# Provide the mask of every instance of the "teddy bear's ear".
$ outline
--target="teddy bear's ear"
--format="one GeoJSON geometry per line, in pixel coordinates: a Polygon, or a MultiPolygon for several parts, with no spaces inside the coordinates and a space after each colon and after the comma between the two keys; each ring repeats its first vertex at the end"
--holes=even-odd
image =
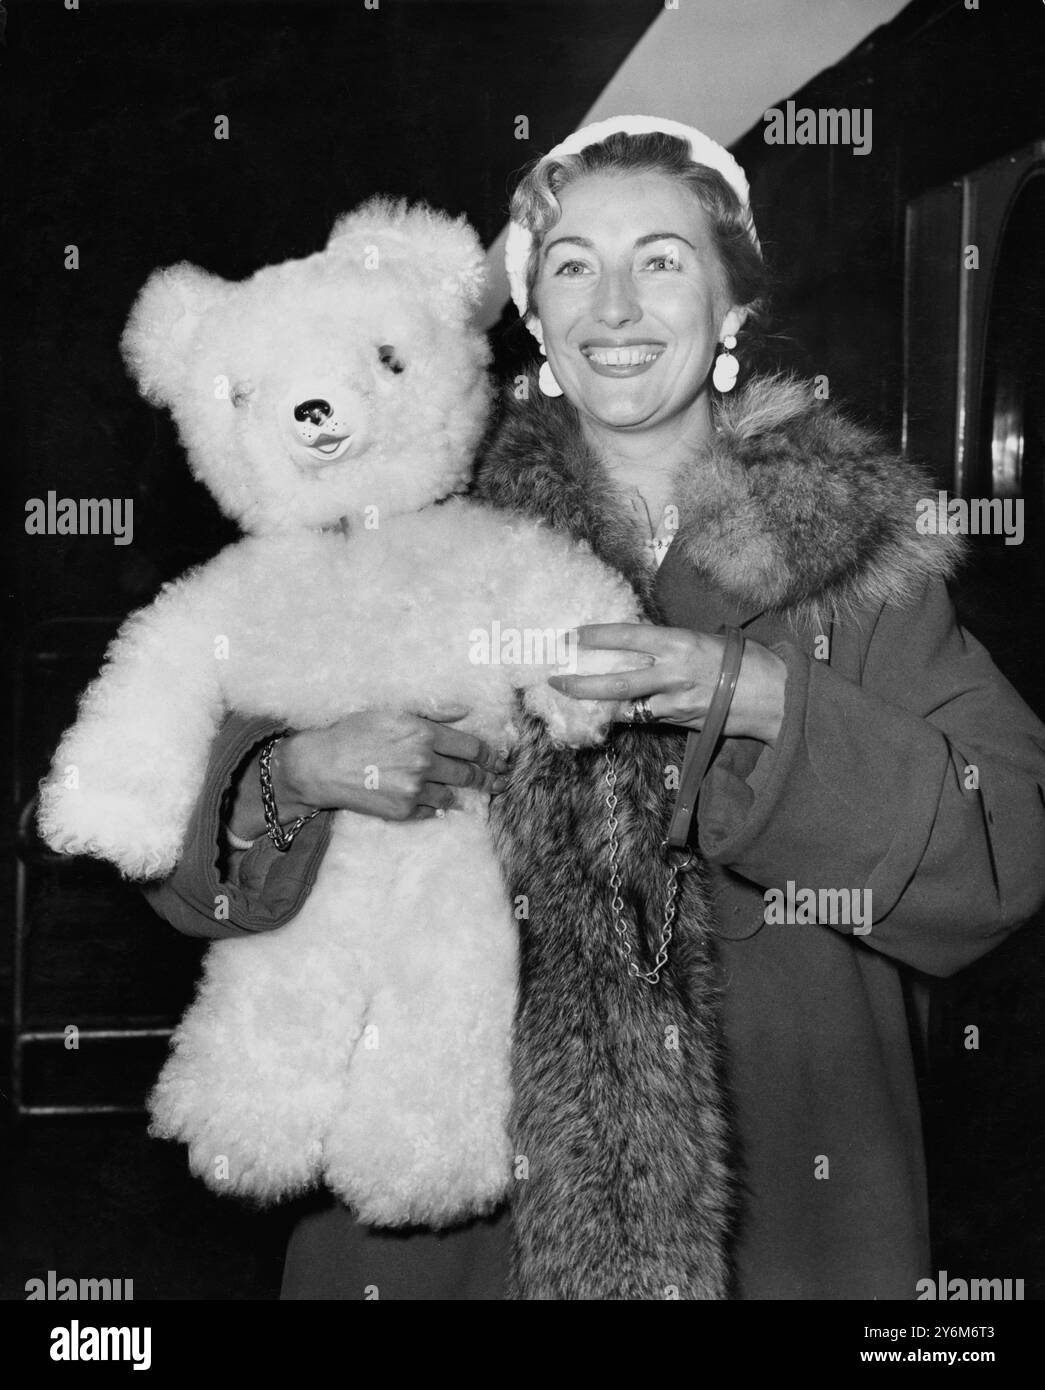
{"type": "Polygon", "coordinates": [[[328,241],[328,250],[369,257],[371,263],[385,254],[397,262],[409,261],[417,275],[450,316],[463,320],[469,316],[481,299],[486,281],[486,258],[477,234],[463,215],[455,219],[422,203],[411,206],[405,201],[378,197],[338,219],[328,241]]]}
{"type": "Polygon", "coordinates": [[[232,287],[228,282],[185,262],[152,273],[137,298],[121,338],[121,350],[127,369],[144,397],[155,405],[172,406],[184,381],[195,334],[203,314],[227,297],[232,287]]]}

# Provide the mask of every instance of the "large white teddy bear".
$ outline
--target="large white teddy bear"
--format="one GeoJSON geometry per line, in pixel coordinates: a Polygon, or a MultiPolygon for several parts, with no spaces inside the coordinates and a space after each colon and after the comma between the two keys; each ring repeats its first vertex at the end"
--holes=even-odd
{"type": "MultiPolygon", "coordinates": [[[[194,472],[248,535],[173,583],[122,626],[41,788],[40,831],[55,850],[109,859],[128,878],[164,877],[176,865],[219,724],[228,711],[270,717],[293,729],[326,726],[352,712],[387,706],[425,714],[451,702],[471,709],[459,725],[506,751],[518,736],[519,699],[558,739],[576,747],[604,736],[608,706],[558,696],[546,677],[575,655],[578,669],[609,669],[608,653],[577,653],[568,634],[583,622],[638,620],[633,592],[589,552],[535,522],[460,499],[489,406],[486,339],[468,322],[483,282],[483,251],[469,226],[424,207],[376,199],[338,221],[325,250],[230,283],[185,263],[154,273],[135,304],[121,346],[145,398],[172,411],[194,472]]],[[[491,1207],[505,1194],[511,1168],[507,1131],[510,1038],[516,994],[518,922],[499,875],[483,795],[470,790],[445,817],[401,824],[339,810],[316,883],[297,918],[283,929],[211,945],[197,997],[181,1023],[150,1103],[154,1133],[188,1143],[191,1167],[215,1189],[273,1201],[323,1181],[368,1224],[443,1224],[491,1207]]]]}

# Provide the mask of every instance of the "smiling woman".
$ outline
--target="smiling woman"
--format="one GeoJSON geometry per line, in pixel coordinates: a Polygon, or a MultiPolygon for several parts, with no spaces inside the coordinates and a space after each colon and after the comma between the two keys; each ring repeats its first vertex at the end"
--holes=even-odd
{"type": "MultiPolygon", "coordinates": [[[[677,513],[677,476],[695,452],[706,448],[713,434],[711,369],[720,343],[733,343],[764,289],[765,276],[754,226],[746,207],[747,180],[725,151],[705,151],[722,169],[694,164],[684,135],[661,129],[643,131],[640,117],[635,131],[607,130],[605,139],[577,152],[554,153],[538,163],[516,192],[511,210],[516,228],[531,226],[528,244],[517,234],[508,261],[523,265],[523,284],[515,270],[515,298],[547,357],[541,384],[546,394],[563,393],[574,408],[583,439],[598,454],[609,476],[645,513],[654,554],[662,560],[677,513]]],[[[648,669],[617,689],[616,698],[659,696],[655,716],[699,730],[717,679],[722,643],[647,631],[640,649],[657,656],[655,676],[648,669]]],[[[747,650],[725,731],[773,742],[782,717],[786,670],[781,658],[753,642],[747,650]]],[[[613,698],[606,681],[563,681],[561,688],[580,697],[613,698]]]]}
{"type": "Polygon", "coordinates": [[[217,741],[192,843],[173,878],[152,893],[159,911],[196,935],[246,935],[285,923],[314,884],[336,807],[421,820],[453,805],[453,786],[488,786],[504,876],[522,929],[520,995],[513,1042],[513,1174],[508,1210],[446,1233],[367,1230],[336,1205],[305,1218],[292,1237],[283,1287],[286,1298],[505,1298],[913,1299],[932,1268],[908,991],[915,973],[948,976],[992,949],[1045,899],[1045,731],[955,617],[945,584],[960,558],[961,538],[917,525],[929,477],[821,401],[805,381],[737,372],[766,284],[742,169],[702,133],[656,117],[619,117],[573,134],[522,177],[505,252],[514,301],[547,358],[525,391],[515,390],[475,476],[478,495],[588,544],[640,597],[644,622],[581,627],[580,644],[624,652],[612,676],[565,675],[554,682],[568,697],[628,702],[605,749],[566,750],[533,722],[525,724],[508,772],[446,724],[433,733],[398,711],[371,711],[284,738],[271,768],[277,803],[287,816],[321,809],[284,856],[265,845],[255,748],[270,730],[232,721],[217,741]],[[366,768],[392,765],[405,748],[425,793],[383,808],[359,794],[366,768]],[[218,877],[216,840],[223,798],[233,835],[259,841],[218,877]],[[680,812],[706,768],[684,853],[675,853],[680,812]],[[209,905],[223,892],[233,907],[217,928],[209,905]]]}
{"type": "MultiPolygon", "coordinates": [[[[621,730],[604,759],[533,746],[517,759],[508,793],[497,801],[510,887],[531,892],[516,1050],[518,1131],[554,1092],[594,1083],[590,1053],[569,1043],[586,1016],[589,1050],[603,1034],[598,964],[578,959],[563,919],[616,953],[597,885],[612,885],[611,927],[637,923],[646,964],[674,957],[675,986],[721,1028],[722,1080],[734,1123],[734,1222],[725,1242],[734,1298],[911,1298],[931,1266],[922,1149],[906,1000],[911,969],[946,976],[988,950],[1032,911],[1045,891],[1044,732],[973,639],[958,627],[944,584],[960,553],[950,538],[916,526],[926,479],[916,465],[888,456],[876,439],[816,400],[808,383],[753,375],[733,396],[745,325],[760,314],[766,279],[743,173],[730,155],[698,132],[658,118],[620,117],[575,133],[526,173],[515,194],[506,257],[515,302],[545,354],[534,399],[514,405],[478,476],[483,494],[569,530],[629,576],[646,604],[647,624],[581,629],[584,644],[634,652],[633,669],[609,677],[563,676],[552,683],[576,698],[631,698],[636,729],[621,730]],[[680,777],[679,729],[693,742],[715,716],[731,648],[722,626],[745,632],[742,664],[688,842],[711,890],[710,909],[683,897],[670,928],[671,883],[650,869],[647,833],[664,834],[680,777]],[[777,910],[786,893],[819,903],[855,894],[862,914],[777,910]],[[691,974],[681,950],[695,939],[709,944],[717,996],[691,974]],[[557,1029],[549,995],[571,1022],[557,1029]]],[[[570,1125],[524,1151],[552,1177],[521,1185],[513,1210],[516,1243],[525,1249],[535,1226],[531,1211],[570,1167],[570,1125]]],[[[623,1084],[633,1132],[641,1130],[641,1082],[623,1084]]],[[[640,1149],[603,1123],[604,1146],[633,1159],[640,1149]]]]}

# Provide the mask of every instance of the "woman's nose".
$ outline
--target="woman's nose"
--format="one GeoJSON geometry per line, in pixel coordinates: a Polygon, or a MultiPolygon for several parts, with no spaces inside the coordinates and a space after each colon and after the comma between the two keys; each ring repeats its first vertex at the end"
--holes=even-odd
{"type": "Polygon", "coordinates": [[[608,326],[619,326],[633,321],[640,317],[642,312],[633,280],[630,272],[607,270],[601,275],[593,308],[594,317],[608,326]]]}

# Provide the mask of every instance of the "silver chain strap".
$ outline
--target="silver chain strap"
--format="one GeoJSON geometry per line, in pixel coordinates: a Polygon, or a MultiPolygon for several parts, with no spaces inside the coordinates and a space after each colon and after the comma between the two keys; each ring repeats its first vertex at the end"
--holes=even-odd
{"type": "Polygon", "coordinates": [[[621,953],[631,975],[650,985],[659,983],[661,971],[667,963],[676,914],[679,865],[672,862],[668,874],[664,914],[660,945],[651,971],[643,972],[633,958],[629,927],[624,915],[624,903],[621,892],[623,882],[619,862],[620,847],[618,835],[619,821],[616,813],[618,802],[616,791],[617,769],[615,752],[607,746],[604,750],[607,817],[609,837],[610,883],[613,893],[611,903],[614,919],[614,926],[619,938],[621,953]]]}

